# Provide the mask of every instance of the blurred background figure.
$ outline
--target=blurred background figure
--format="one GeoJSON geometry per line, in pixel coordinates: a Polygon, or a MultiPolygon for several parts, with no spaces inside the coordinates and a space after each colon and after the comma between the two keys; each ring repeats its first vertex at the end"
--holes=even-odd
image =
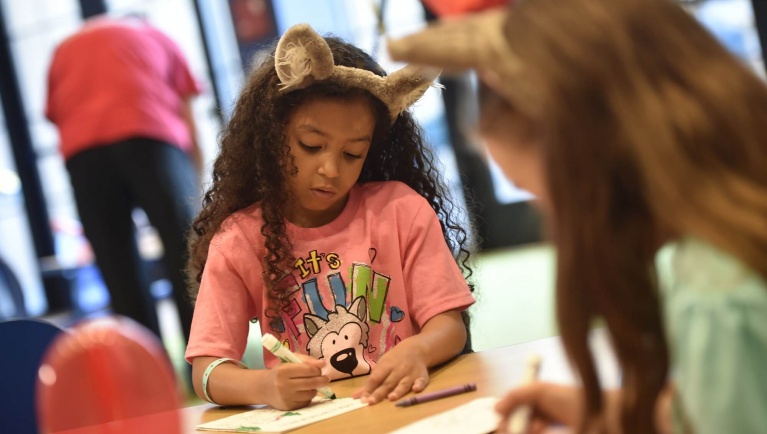
{"type": "Polygon", "coordinates": [[[200,93],[200,88],[179,48],[171,39],[139,17],[111,18],[100,16],[86,20],[79,31],[63,41],[55,50],[49,71],[46,116],[57,126],[60,137],[60,151],[66,163],[84,232],[93,249],[96,261],[108,290],[113,312],[131,318],[160,336],[160,329],[154,299],[150,290],[151,280],[138,248],[133,213],[137,207],[142,209],[162,239],[164,272],[172,287],[185,343],[188,339],[193,307],[186,294],[183,274],[187,228],[196,212],[199,193],[199,173],[202,165],[190,103],[192,98],[200,93]]]}

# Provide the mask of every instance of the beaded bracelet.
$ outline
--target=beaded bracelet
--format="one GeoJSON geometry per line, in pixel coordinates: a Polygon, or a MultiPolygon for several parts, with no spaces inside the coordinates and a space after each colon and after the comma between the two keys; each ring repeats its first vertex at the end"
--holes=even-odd
{"type": "Polygon", "coordinates": [[[234,359],[228,358],[219,358],[208,365],[208,366],[204,372],[202,379],[202,388],[204,395],[205,400],[213,404],[219,405],[211,399],[208,393],[208,380],[213,370],[221,364],[227,362],[235,364],[244,369],[248,369],[246,365],[240,361],[234,359]]]}

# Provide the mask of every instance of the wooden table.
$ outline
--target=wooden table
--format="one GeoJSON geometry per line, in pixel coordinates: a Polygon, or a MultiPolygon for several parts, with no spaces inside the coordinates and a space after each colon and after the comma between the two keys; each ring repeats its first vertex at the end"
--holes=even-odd
{"type": "MultiPolygon", "coordinates": [[[[395,407],[393,402],[382,402],[373,406],[366,407],[290,432],[295,433],[334,434],[355,433],[386,433],[421,419],[466,403],[477,398],[487,396],[501,396],[519,383],[529,354],[536,352],[541,355],[543,361],[540,376],[541,380],[564,383],[573,383],[572,372],[569,368],[558,336],[461,356],[432,371],[426,392],[439,390],[448,387],[473,382],[477,384],[476,391],[404,408],[395,407]]],[[[619,377],[618,369],[605,332],[597,329],[592,335],[591,345],[596,355],[598,370],[603,383],[607,387],[617,387],[619,377]]],[[[200,424],[252,409],[250,407],[222,408],[209,404],[187,407],[183,413],[186,427],[184,433],[200,433],[194,427],[200,424]]],[[[363,385],[367,376],[330,383],[338,397],[347,397],[363,385]]]]}

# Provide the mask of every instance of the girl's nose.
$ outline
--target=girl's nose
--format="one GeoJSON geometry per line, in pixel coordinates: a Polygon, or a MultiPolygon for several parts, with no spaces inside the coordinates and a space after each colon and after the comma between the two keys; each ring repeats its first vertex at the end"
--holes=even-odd
{"type": "Polygon", "coordinates": [[[331,157],[326,157],[318,169],[318,173],[328,178],[334,178],[339,176],[338,163],[335,158],[331,157]]]}

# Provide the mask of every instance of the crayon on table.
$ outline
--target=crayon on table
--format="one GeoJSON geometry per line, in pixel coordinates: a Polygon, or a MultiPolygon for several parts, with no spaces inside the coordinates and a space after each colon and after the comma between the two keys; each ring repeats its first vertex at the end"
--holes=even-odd
{"type": "MultiPolygon", "coordinates": [[[[301,359],[299,358],[287,348],[280,343],[273,335],[267,333],[262,336],[262,343],[264,347],[278,358],[285,363],[303,363],[301,359]]],[[[318,392],[326,398],[332,399],[336,399],[336,395],[328,385],[324,387],[318,388],[318,392]]]]}
{"type": "Polygon", "coordinates": [[[477,390],[477,387],[475,383],[471,383],[449,388],[438,391],[416,395],[410,398],[399,401],[395,405],[398,407],[406,407],[427,402],[468,392],[477,390]]]}

